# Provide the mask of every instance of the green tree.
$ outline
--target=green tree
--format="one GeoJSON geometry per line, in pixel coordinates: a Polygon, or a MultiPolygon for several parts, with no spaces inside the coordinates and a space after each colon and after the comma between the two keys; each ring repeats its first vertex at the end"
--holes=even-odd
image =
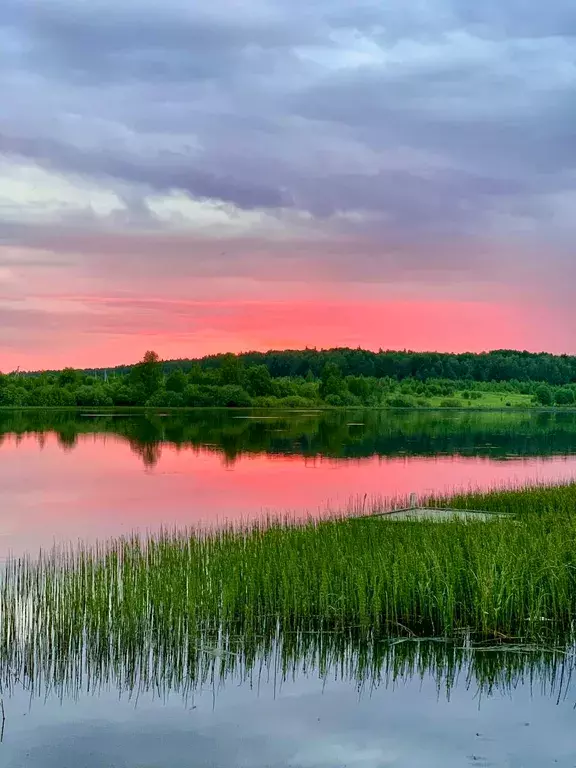
{"type": "Polygon", "coordinates": [[[141,361],[131,369],[129,380],[130,384],[137,389],[141,390],[145,400],[149,399],[161,386],[163,381],[162,364],[156,352],[152,351],[147,351],[141,361]]]}
{"type": "Polygon", "coordinates": [[[534,395],[535,399],[537,403],[543,406],[551,406],[553,403],[553,391],[547,384],[542,384],[536,388],[534,395]]]}
{"type": "Polygon", "coordinates": [[[201,384],[204,379],[204,374],[200,365],[196,361],[191,367],[188,373],[189,384],[196,385],[201,384]]]}
{"type": "Polygon", "coordinates": [[[334,362],[327,362],[322,371],[319,392],[321,398],[325,400],[331,395],[341,397],[345,389],[345,384],[343,380],[340,368],[334,362]]]}
{"type": "Polygon", "coordinates": [[[183,393],[188,385],[188,378],[181,369],[176,369],[167,377],[165,385],[167,391],[178,393],[183,393]]]}
{"type": "Polygon", "coordinates": [[[365,403],[368,399],[373,389],[373,385],[370,380],[363,376],[351,376],[346,379],[348,389],[352,394],[360,399],[362,403],[365,403]]]}
{"type": "Polygon", "coordinates": [[[570,405],[574,404],[575,400],[575,395],[573,389],[566,387],[558,389],[555,393],[554,400],[557,405],[570,405]]]}
{"type": "Polygon", "coordinates": [[[238,356],[231,354],[227,354],[222,357],[220,368],[220,382],[224,385],[243,385],[244,381],[244,368],[242,360],[238,356]]]}
{"type": "Polygon", "coordinates": [[[59,387],[73,387],[78,385],[80,381],[81,376],[80,372],[70,367],[69,367],[62,370],[58,376],[57,382],[59,387]]]}
{"type": "Polygon", "coordinates": [[[265,365],[249,366],[246,371],[247,385],[248,392],[253,396],[263,396],[270,395],[273,391],[273,382],[269,370],[265,365]]]}

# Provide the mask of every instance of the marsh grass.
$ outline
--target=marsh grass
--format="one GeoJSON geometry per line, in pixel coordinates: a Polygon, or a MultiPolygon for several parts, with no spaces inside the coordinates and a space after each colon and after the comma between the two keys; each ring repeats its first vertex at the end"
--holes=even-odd
{"type": "Polygon", "coordinates": [[[429,669],[437,652],[450,678],[449,660],[459,647],[465,656],[473,645],[483,646],[485,672],[495,645],[506,645],[508,657],[530,653],[563,658],[572,641],[576,602],[576,484],[464,495],[432,500],[435,504],[498,512],[490,522],[451,520],[440,524],[426,520],[388,523],[377,517],[362,516],[306,521],[297,525],[272,519],[263,524],[208,531],[165,531],[142,538],[134,536],[95,545],[55,549],[36,558],[13,559],[6,564],[1,586],[0,671],[4,687],[16,679],[63,688],[81,683],[90,688],[111,677],[126,688],[193,686],[222,675],[252,673],[256,666],[275,657],[284,676],[304,662],[325,669],[336,664],[344,675],[377,680],[394,657],[429,669]]]}

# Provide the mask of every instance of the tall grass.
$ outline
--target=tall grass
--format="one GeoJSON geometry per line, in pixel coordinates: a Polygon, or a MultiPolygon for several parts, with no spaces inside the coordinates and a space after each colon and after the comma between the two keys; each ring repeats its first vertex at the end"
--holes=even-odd
{"type": "Polygon", "coordinates": [[[462,638],[469,642],[508,642],[516,647],[529,643],[551,649],[571,641],[576,610],[576,484],[453,497],[450,505],[512,514],[485,522],[392,522],[376,517],[315,521],[296,526],[281,522],[204,533],[187,531],[113,540],[101,545],[54,550],[35,559],[25,558],[8,562],[1,584],[0,671],[6,683],[15,674],[62,685],[76,680],[81,667],[89,685],[114,673],[129,687],[141,679],[152,684],[160,668],[164,682],[201,679],[240,658],[247,667],[281,645],[284,668],[307,654],[306,648],[320,659],[340,648],[336,657],[345,666],[350,647],[356,662],[371,668],[378,643],[414,642],[418,638],[462,638]]]}

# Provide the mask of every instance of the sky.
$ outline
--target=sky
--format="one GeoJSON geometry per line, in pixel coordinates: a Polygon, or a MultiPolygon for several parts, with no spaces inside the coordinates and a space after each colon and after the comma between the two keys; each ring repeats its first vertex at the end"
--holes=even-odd
{"type": "Polygon", "coordinates": [[[412,0],[307,0],[212,0],[208,3],[169,0],[1,0],[0,19],[0,370],[107,365],[135,361],[149,348],[166,358],[251,349],[346,346],[454,351],[512,348],[576,353],[576,220],[576,4],[571,0],[412,0]]]}

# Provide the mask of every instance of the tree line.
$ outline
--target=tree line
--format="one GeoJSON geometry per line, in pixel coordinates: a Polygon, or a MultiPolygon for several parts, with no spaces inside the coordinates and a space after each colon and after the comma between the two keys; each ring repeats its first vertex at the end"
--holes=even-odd
{"type": "Polygon", "coordinates": [[[89,371],[69,368],[59,371],[0,375],[0,406],[77,407],[143,406],[154,407],[312,407],[320,405],[338,406],[411,407],[456,407],[492,404],[491,395],[497,393],[511,399],[505,405],[571,406],[576,403],[576,357],[508,351],[460,355],[433,353],[373,352],[359,349],[307,350],[297,351],[215,355],[196,360],[163,361],[151,350],[135,365],[89,371]]]}

